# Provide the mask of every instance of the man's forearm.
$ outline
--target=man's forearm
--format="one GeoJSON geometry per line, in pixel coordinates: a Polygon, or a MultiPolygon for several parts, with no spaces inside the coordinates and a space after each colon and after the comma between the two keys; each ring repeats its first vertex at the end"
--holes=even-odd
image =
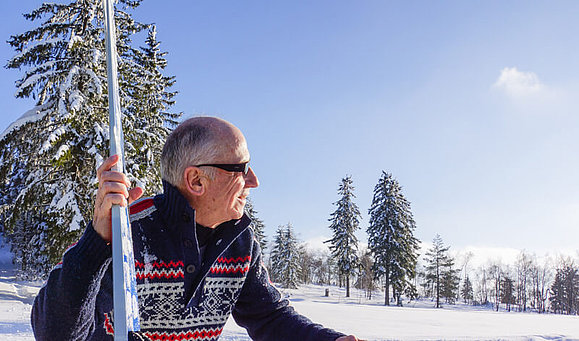
{"type": "Polygon", "coordinates": [[[110,246],[99,237],[89,225],[80,241],[73,247],[68,250],[63,257],[63,262],[51,271],[46,284],[40,291],[34,302],[31,321],[36,340],[86,340],[95,329],[95,304],[101,281],[110,263],[111,255],[110,246]]]}

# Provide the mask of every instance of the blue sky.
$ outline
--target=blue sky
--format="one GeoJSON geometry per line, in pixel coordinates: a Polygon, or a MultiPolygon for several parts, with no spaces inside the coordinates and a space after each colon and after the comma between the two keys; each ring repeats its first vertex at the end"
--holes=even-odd
{"type": "MultiPolygon", "coordinates": [[[[220,116],[239,126],[246,135],[252,155],[252,164],[262,184],[252,194],[255,206],[267,226],[266,234],[271,237],[278,225],[291,222],[304,241],[329,237],[328,219],[335,206],[340,178],[352,174],[363,219],[359,236],[364,241],[373,189],[383,169],[398,179],[412,205],[417,224],[416,237],[428,243],[438,232],[446,243],[457,249],[468,247],[524,249],[535,252],[577,250],[579,237],[579,138],[579,62],[579,3],[562,1],[468,1],[234,1],[146,0],[133,14],[137,20],[156,23],[162,48],[168,52],[168,74],[177,76],[176,90],[180,91],[174,111],[183,111],[186,117],[203,114],[220,116]]],[[[0,123],[1,131],[33,105],[32,101],[13,98],[18,71],[2,69],[0,80],[0,94],[4,109],[0,123]]],[[[0,31],[3,40],[32,26],[19,14],[36,8],[41,2],[27,0],[5,3],[0,31]]],[[[0,46],[0,59],[5,62],[14,54],[6,43],[0,46]]]]}

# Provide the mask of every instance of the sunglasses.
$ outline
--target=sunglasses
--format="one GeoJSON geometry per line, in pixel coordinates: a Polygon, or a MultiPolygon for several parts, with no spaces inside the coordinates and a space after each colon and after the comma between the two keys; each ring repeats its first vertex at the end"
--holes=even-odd
{"type": "Polygon", "coordinates": [[[242,175],[247,175],[247,174],[249,170],[249,162],[244,162],[246,163],[234,164],[207,164],[197,165],[196,167],[208,166],[213,167],[219,168],[230,172],[240,172],[244,174],[242,175]]]}

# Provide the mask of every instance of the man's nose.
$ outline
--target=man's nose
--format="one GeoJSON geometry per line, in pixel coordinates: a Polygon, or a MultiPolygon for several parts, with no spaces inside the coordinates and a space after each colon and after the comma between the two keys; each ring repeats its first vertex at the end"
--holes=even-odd
{"type": "Polygon", "coordinates": [[[255,188],[259,186],[259,181],[256,175],[251,167],[249,167],[248,172],[245,176],[245,187],[248,188],[255,188]]]}

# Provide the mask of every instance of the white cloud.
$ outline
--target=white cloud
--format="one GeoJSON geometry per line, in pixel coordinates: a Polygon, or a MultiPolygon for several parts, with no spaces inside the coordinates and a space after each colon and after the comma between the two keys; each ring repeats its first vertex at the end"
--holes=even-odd
{"type": "Polygon", "coordinates": [[[504,92],[509,96],[518,98],[521,97],[526,97],[531,95],[535,95],[543,91],[545,87],[540,81],[537,75],[532,72],[524,72],[520,71],[515,67],[511,68],[507,67],[502,70],[500,75],[496,82],[492,86],[504,92]]]}

